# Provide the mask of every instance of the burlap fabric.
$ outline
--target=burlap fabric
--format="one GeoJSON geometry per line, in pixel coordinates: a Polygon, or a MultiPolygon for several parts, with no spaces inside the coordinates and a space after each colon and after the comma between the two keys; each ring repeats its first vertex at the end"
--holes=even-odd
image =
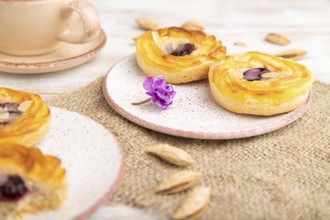
{"type": "Polygon", "coordinates": [[[182,169],[165,163],[155,157],[147,155],[144,151],[148,146],[159,143],[167,143],[186,150],[196,159],[197,163],[188,169],[203,172],[204,176],[199,184],[212,187],[212,196],[210,204],[202,219],[330,219],[330,86],[317,82],[314,86],[312,103],[306,114],[296,122],[286,128],[264,135],[247,139],[214,141],[186,139],[167,135],[152,131],[133,124],[116,113],[106,102],[102,94],[102,77],[85,89],[71,94],[64,95],[48,100],[49,104],[81,113],[92,118],[105,126],[117,137],[123,148],[125,160],[125,174],[119,189],[109,204],[126,204],[155,211],[165,216],[169,217],[184,199],[188,191],[168,196],[154,194],[153,191],[159,182],[169,175],[182,169]]]}

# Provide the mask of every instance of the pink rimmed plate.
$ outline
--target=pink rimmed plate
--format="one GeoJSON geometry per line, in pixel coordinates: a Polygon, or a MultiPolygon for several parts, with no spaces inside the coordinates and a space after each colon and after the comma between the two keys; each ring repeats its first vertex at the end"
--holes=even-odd
{"type": "Polygon", "coordinates": [[[91,119],[77,113],[58,108],[51,107],[52,117],[52,125],[49,134],[41,143],[37,145],[46,155],[54,155],[61,159],[63,166],[67,170],[68,188],[68,198],[60,208],[55,210],[43,212],[36,215],[25,216],[24,220],[79,220],[86,219],[101,206],[109,200],[117,188],[122,174],[123,160],[120,147],[112,134],[104,127],[91,119]]]}
{"type": "Polygon", "coordinates": [[[148,98],[143,88],[143,82],[146,76],[138,66],[135,59],[135,55],[131,55],[118,62],[108,73],[104,82],[103,92],[106,99],[111,107],[124,117],[133,122],[139,125],[162,133],[189,138],[204,139],[229,139],[249,137],[264,134],[284,127],[294,122],[304,114],[310,102],[310,97],[304,105],[294,111],[284,114],[268,117],[236,114],[223,109],[215,102],[211,94],[207,80],[174,86],[177,93],[172,106],[168,109],[164,110],[152,103],[136,106],[130,103],[142,101],[148,98]]]}

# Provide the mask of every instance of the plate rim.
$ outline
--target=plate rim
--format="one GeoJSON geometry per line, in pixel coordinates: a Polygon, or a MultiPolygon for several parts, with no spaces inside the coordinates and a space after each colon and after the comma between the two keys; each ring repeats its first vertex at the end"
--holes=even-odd
{"type": "MultiPolygon", "coordinates": [[[[103,49],[107,42],[107,35],[102,28],[100,32],[100,37],[104,38],[97,46],[90,49],[88,51],[75,56],[59,59],[53,61],[41,62],[14,62],[0,61],[0,71],[4,73],[8,73],[22,75],[30,75],[55,72],[75,67],[84,63],[95,57],[97,53],[98,53],[103,49]],[[36,71],[34,72],[25,72],[23,71],[36,71]]],[[[20,57],[26,57],[25,55],[20,57]]],[[[45,56],[44,54],[40,56],[45,56]]],[[[11,56],[14,57],[16,56],[11,56]]]]}
{"type": "Polygon", "coordinates": [[[108,104],[118,113],[123,117],[136,124],[145,128],[156,131],[162,133],[174,136],[194,139],[213,140],[221,140],[238,139],[252,137],[261,135],[266,134],[278,130],[287,126],[291,124],[301,117],[307,110],[311,102],[311,91],[306,101],[303,105],[292,111],[284,114],[287,114],[287,117],[283,118],[277,122],[273,124],[269,124],[265,127],[256,128],[252,129],[239,130],[238,132],[226,132],[222,133],[206,132],[184,131],[186,130],[175,129],[155,124],[139,118],[128,112],[116,103],[108,92],[108,79],[109,79],[113,69],[118,65],[125,60],[130,58],[134,56],[135,60],[135,53],[118,60],[110,69],[109,69],[103,82],[103,94],[108,104]]]}
{"type": "Polygon", "coordinates": [[[57,109],[61,111],[65,111],[73,113],[79,115],[79,116],[84,118],[95,123],[106,131],[109,134],[116,144],[119,155],[121,159],[120,162],[119,172],[113,185],[110,186],[110,188],[107,193],[103,196],[94,204],[81,213],[78,214],[73,217],[74,220],[82,220],[86,219],[96,212],[98,209],[111,199],[117,190],[118,190],[121,183],[124,177],[125,170],[124,159],[123,149],[122,146],[113,133],[102,124],[91,118],[80,113],[63,108],[53,106],[49,106],[52,112],[52,109],[57,109]]]}

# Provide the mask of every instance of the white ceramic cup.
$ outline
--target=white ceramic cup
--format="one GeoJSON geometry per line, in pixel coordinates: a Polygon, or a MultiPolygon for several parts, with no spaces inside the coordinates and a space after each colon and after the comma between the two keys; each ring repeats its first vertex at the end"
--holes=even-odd
{"type": "Polygon", "coordinates": [[[85,0],[0,0],[0,52],[15,55],[32,55],[48,53],[58,48],[62,42],[76,43],[77,44],[85,43],[94,39],[100,34],[101,26],[99,16],[96,10],[92,4],[85,0]]]}

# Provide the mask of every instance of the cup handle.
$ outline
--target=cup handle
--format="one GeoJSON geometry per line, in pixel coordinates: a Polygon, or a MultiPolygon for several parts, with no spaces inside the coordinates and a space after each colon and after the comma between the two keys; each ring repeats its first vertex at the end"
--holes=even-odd
{"type": "Polygon", "coordinates": [[[101,30],[101,25],[99,15],[95,7],[91,3],[86,0],[74,0],[62,9],[62,13],[63,17],[68,17],[73,13],[71,12],[76,12],[79,16],[82,23],[83,29],[83,34],[79,33],[79,34],[73,32],[69,30],[64,31],[59,35],[59,39],[64,42],[73,43],[77,44],[84,43],[91,41],[96,38],[99,34],[101,30]]]}

